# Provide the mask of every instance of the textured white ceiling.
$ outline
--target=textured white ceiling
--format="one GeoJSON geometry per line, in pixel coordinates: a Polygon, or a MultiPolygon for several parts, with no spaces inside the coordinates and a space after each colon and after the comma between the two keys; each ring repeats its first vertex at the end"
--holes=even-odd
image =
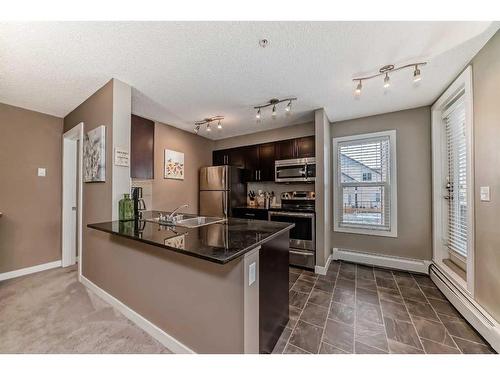
{"type": "Polygon", "coordinates": [[[62,117],[66,115],[111,78],[119,79],[133,86],[133,112],[187,130],[192,130],[194,121],[213,115],[226,115],[223,131],[211,131],[210,138],[217,139],[313,120],[313,109],[324,107],[331,121],[353,118],[431,104],[498,28],[498,23],[482,22],[64,22],[45,23],[0,23],[0,101],[62,117]],[[376,72],[380,66],[390,63],[399,64],[423,59],[430,63],[422,69],[423,79],[417,87],[411,81],[411,70],[397,72],[391,77],[392,87],[384,93],[381,79],[365,82],[361,98],[354,99],[352,78],[359,74],[376,72]],[[274,97],[290,96],[298,96],[292,116],[285,117],[282,106],[277,120],[271,120],[269,111],[263,113],[266,121],[256,125],[254,106],[274,97]],[[260,48],[257,41],[262,38],[270,40],[267,48],[260,48]]]}

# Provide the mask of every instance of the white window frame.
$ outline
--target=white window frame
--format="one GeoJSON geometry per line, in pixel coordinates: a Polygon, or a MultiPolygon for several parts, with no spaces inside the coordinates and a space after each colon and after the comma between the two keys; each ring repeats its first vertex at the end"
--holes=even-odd
{"type": "Polygon", "coordinates": [[[332,138],[333,162],[333,168],[337,169],[338,163],[338,144],[342,142],[382,137],[389,137],[390,147],[390,164],[389,168],[390,182],[390,207],[391,211],[390,220],[390,230],[371,229],[367,228],[346,227],[339,225],[339,210],[338,203],[342,204],[338,199],[340,192],[340,186],[338,178],[338,171],[334,169],[333,178],[333,210],[334,232],[338,232],[389,237],[398,237],[397,218],[397,213],[398,209],[397,202],[397,158],[396,141],[397,135],[396,130],[389,130],[380,132],[360,134],[349,136],[332,138]]]}
{"type": "Polygon", "coordinates": [[[432,124],[432,160],[433,182],[433,261],[443,270],[465,291],[474,297],[474,189],[473,110],[472,67],[469,65],[438,99],[431,108],[432,124]],[[463,89],[466,114],[467,170],[467,191],[468,213],[467,217],[468,225],[468,231],[467,235],[468,249],[466,263],[466,280],[462,279],[455,271],[444,263],[445,259],[449,258],[449,251],[445,242],[446,235],[444,231],[447,215],[447,207],[443,198],[447,193],[443,185],[443,177],[446,170],[447,154],[443,146],[444,139],[442,114],[445,106],[463,89]]]}

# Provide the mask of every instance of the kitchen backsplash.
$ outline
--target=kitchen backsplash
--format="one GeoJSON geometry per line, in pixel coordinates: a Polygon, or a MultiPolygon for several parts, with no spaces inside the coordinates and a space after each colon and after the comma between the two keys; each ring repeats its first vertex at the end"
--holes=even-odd
{"type": "Polygon", "coordinates": [[[280,196],[282,192],[297,191],[315,191],[315,184],[287,184],[271,182],[252,182],[247,184],[247,191],[253,190],[257,194],[258,190],[266,191],[270,192],[273,191],[277,197],[277,203],[281,203],[280,196]]]}

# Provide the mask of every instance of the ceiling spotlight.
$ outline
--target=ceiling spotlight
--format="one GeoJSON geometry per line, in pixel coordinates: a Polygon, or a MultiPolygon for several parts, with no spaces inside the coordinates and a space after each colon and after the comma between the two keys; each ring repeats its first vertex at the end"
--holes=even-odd
{"type": "Polygon", "coordinates": [[[198,124],[197,127],[196,125],[194,130],[196,134],[198,134],[200,127],[198,124]]]}
{"type": "Polygon", "coordinates": [[[361,94],[362,86],[362,82],[360,79],[359,82],[355,90],[355,94],[356,96],[360,96],[361,94]]]}
{"type": "Polygon", "coordinates": [[[272,111],[272,117],[275,118],[276,118],[277,114],[276,110],[276,106],[274,104],[272,111]]]}
{"type": "Polygon", "coordinates": [[[386,88],[386,89],[390,87],[390,78],[387,72],[384,79],[384,88],[386,88]]]}
{"type": "Polygon", "coordinates": [[[420,69],[418,69],[418,65],[415,65],[415,69],[413,73],[413,82],[419,82],[422,78],[420,69]]]}
{"type": "Polygon", "coordinates": [[[291,111],[292,101],[290,100],[287,105],[285,109],[286,112],[290,112],[291,111]]]}
{"type": "Polygon", "coordinates": [[[259,108],[256,115],[256,119],[259,120],[261,119],[261,109],[259,108]]]}
{"type": "Polygon", "coordinates": [[[221,119],[220,121],[219,119],[217,127],[218,129],[222,129],[221,119]]]}
{"type": "Polygon", "coordinates": [[[211,130],[211,128],[210,123],[207,123],[206,130],[208,132],[212,131],[211,130]]]}

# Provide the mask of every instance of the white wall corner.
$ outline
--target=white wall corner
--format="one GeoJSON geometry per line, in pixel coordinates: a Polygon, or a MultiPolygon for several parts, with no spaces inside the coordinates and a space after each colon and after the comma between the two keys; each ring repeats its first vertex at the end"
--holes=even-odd
{"type": "Polygon", "coordinates": [[[326,275],[327,272],[329,268],[331,261],[334,260],[333,255],[333,249],[331,249],[326,259],[325,266],[316,265],[315,268],[315,273],[321,275],[326,275]]]}
{"type": "Polygon", "coordinates": [[[323,108],[315,110],[315,137],[316,159],[316,181],[315,185],[316,201],[316,264],[320,267],[325,267],[330,253],[331,245],[331,198],[331,140],[331,128],[329,120],[324,109],[323,108]]]}
{"type": "Polygon", "coordinates": [[[117,79],[113,79],[113,98],[112,151],[113,155],[111,160],[112,166],[112,220],[118,220],[118,203],[125,193],[130,193],[131,188],[130,167],[118,166],[114,165],[114,153],[116,147],[127,150],[130,154],[131,141],[130,137],[131,133],[131,111],[132,107],[131,92],[131,86],[117,79]]]}

